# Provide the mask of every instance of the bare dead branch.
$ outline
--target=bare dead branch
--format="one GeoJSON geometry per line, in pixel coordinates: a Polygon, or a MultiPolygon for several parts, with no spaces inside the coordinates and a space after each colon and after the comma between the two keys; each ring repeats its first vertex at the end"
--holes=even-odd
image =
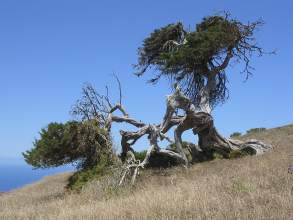
{"type": "Polygon", "coordinates": [[[119,103],[121,107],[122,104],[122,90],[121,83],[119,79],[115,73],[113,73],[113,75],[116,80],[118,84],[119,92],[119,103]]]}

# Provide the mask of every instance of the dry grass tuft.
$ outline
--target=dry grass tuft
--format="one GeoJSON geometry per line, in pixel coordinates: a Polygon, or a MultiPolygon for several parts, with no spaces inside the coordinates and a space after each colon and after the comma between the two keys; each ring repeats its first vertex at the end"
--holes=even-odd
{"type": "Polygon", "coordinates": [[[252,156],[231,160],[216,160],[195,165],[187,170],[180,168],[161,170],[146,170],[141,176],[135,188],[131,189],[127,188],[119,189],[111,186],[111,178],[89,184],[80,194],[65,194],[64,188],[70,173],[47,177],[41,181],[10,193],[1,195],[0,200],[0,219],[103,219],[234,219],[265,219],[288,220],[293,219],[293,175],[288,172],[289,165],[293,164],[293,125],[291,125],[254,134],[250,134],[241,138],[256,138],[273,144],[275,148],[271,151],[261,156],[252,156]]]}

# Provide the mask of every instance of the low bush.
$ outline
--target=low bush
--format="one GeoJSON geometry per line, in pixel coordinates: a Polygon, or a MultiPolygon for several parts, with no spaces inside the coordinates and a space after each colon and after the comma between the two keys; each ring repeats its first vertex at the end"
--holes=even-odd
{"type": "Polygon", "coordinates": [[[239,132],[235,132],[230,135],[231,138],[235,138],[240,136],[243,135],[239,132]]]}
{"type": "Polygon", "coordinates": [[[250,134],[261,132],[266,130],[266,128],[262,127],[258,128],[254,128],[247,130],[248,131],[245,133],[250,134]]]}
{"type": "Polygon", "coordinates": [[[111,171],[110,166],[111,165],[107,159],[105,159],[98,164],[93,167],[79,170],[72,175],[69,179],[68,181],[67,188],[68,189],[76,191],[80,191],[87,183],[91,181],[96,180],[108,174],[110,174],[111,171]]]}
{"type": "Polygon", "coordinates": [[[135,157],[138,161],[139,159],[141,163],[144,159],[146,155],[147,151],[148,150],[144,150],[139,152],[135,151],[134,154],[135,157]]]}
{"type": "Polygon", "coordinates": [[[106,130],[102,128],[100,128],[97,122],[93,120],[80,122],[76,121],[71,121],[64,123],[51,123],[45,128],[40,131],[40,138],[35,140],[33,148],[23,153],[26,162],[35,168],[48,168],[61,166],[67,164],[72,164],[76,166],[77,170],[69,180],[68,187],[69,189],[80,190],[87,181],[98,178],[108,172],[108,168],[116,162],[117,157],[114,153],[112,147],[112,142],[110,136],[106,130]]]}

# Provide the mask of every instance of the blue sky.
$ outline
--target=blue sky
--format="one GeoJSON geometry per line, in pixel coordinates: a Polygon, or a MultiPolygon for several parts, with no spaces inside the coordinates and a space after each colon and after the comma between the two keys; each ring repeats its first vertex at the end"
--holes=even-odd
{"type": "MultiPolygon", "coordinates": [[[[103,91],[106,84],[110,86],[113,99],[117,98],[118,93],[116,84],[111,75],[113,71],[119,76],[123,87],[124,104],[131,115],[148,123],[157,123],[161,121],[165,110],[165,95],[170,92],[167,82],[160,82],[156,87],[145,83],[148,77],[138,78],[133,75],[132,64],[136,63],[137,49],[143,40],[154,29],[179,20],[192,29],[202,17],[226,9],[235,17],[244,22],[253,21],[262,17],[267,24],[256,34],[259,44],[268,50],[277,49],[277,55],[253,59],[252,63],[256,69],[253,77],[244,83],[245,76],[240,74],[237,65],[228,69],[229,78],[230,98],[224,105],[218,106],[214,113],[216,125],[221,133],[227,136],[235,131],[243,132],[252,127],[275,127],[293,122],[293,85],[293,73],[290,67],[292,63],[293,9],[293,1],[190,1],[156,1],[152,0],[134,1],[80,1],[70,0],[30,1],[2,0],[0,4],[0,123],[0,161],[16,162],[21,160],[21,152],[31,148],[33,139],[38,137],[38,131],[52,121],[62,122],[72,119],[68,111],[80,95],[82,84],[88,82],[94,84],[99,91],[103,91]]],[[[116,131],[123,127],[119,125],[114,128],[115,141],[120,141],[116,131]]],[[[145,142],[141,141],[137,149],[145,148],[145,142]]],[[[185,137],[190,140],[194,138],[187,133],[185,137]]]]}

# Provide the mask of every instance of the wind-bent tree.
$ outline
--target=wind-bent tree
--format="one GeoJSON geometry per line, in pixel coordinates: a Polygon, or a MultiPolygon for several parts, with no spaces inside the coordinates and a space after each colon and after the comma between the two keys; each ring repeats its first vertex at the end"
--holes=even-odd
{"type": "Polygon", "coordinates": [[[252,150],[252,153],[260,153],[266,150],[269,146],[255,140],[250,141],[245,143],[224,138],[215,129],[211,112],[217,104],[226,100],[228,96],[227,79],[227,68],[234,59],[237,63],[244,62],[244,72],[248,77],[251,73],[252,68],[250,64],[250,58],[255,54],[259,56],[264,54],[263,49],[256,44],[254,36],[255,30],[264,23],[260,20],[252,23],[244,24],[237,20],[231,19],[229,15],[225,14],[224,16],[215,16],[205,17],[201,23],[197,24],[194,31],[186,31],[182,23],[171,24],[159,29],[155,30],[149,37],[144,40],[142,47],[139,48],[137,70],[137,75],[142,76],[148,69],[153,67],[158,74],[149,81],[155,84],[160,78],[165,77],[176,83],[174,94],[168,97],[167,103],[167,111],[160,129],[163,134],[174,124],[174,115],[177,109],[181,109],[185,111],[185,116],[180,119],[175,130],[175,140],[177,149],[186,162],[182,149],[181,135],[185,130],[192,129],[199,137],[199,146],[204,152],[213,149],[226,156],[233,150],[239,149],[242,150],[247,149],[252,150]]]}
{"type": "MultiPolygon", "coordinates": [[[[166,112],[162,122],[157,124],[149,124],[130,117],[122,104],[121,83],[115,75],[119,88],[120,100],[114,105],[110,100],[107,89],[106,95],[101,95],[90,85],[86,85],[83,89],[83,95],[73,108],[72,113],[80,117],[80,121],[64,124],[52,124],[46,129],[41,132],[41,139],[35,142],[35,148],[23,154],[26,161],[36,167],[42,167],[55,166],[76,161],[80,163],[82,167],[94,166],[98,164],[105,152],[109,157],[114,157],[111,144],[111,128],[113,123],[127,123],[136,127],[135,131],[120,130],[121,140],[121,153],[120,157],[123,163],[119,186],[129,176],[133,184],[140,168],[148,165],[151,157],[155,154],[170,158],[187,166],[189,162],[183,148],[182,133],[192,128],[193,133],[199,137],[198,146],[187,145],[188,150],[193,151],[193,156],[208,155],[212,152],[216,152],[227,158],[234,151],[243,151],[253,154],[260,154],[272,147],[257,140],[250,140],[245,142],[224,138],[217,131],[211,114],[216,104],[226,101],[228,96],[227,79],[227,69],[232,60],[244,63],[244,71],[248,77],[251,73],[250,60],[254,53],[260,56],[265,53],[255,42],[254,33],[257,28],[262,25],[262,21],[244,24],[225,15],[223,16],[212,16],[204,18],[202,22],[197,25],[194,31],[186,31],[181,23],[171,24],[156,30],[144,40],[143,45],[139,49],[137,69],[137,75],[141,76],[146,73],[148,69],[153,67],[158,74],[149,81],[154,84],[163,77],[167,77],[175,86],[175,92],[168,96],[166,112]],[[150,145],[143,160],[137,160],[134,155],[133,145],[144,135],[148,137],[150,145]],[[167,139],[174,148],[163,148],[159,147],[159,140],[167,139]],[[165,134],[173,127],[175,127],[173,140],[165,134]],[[184,111],[184,115],[178,115],[178,108],[184,111]],[[117,111],[121,112],[120,116],[116,115],[117,111]]],[[[160,156],[155,158],[160,160],[160,156]]]]}
{"type": "Polygon", "coordinates": [[[139,167],[143,167],[149,163],[151,157],[154,153],[176,159],[180,163],[188,165],[188,160],[182,146],[182,141],[181,137],[183,132],[190,129],[199,137],[198,147],[192,150],[202,154],[210,154],[210,152],[216,152],[227,158],[232,151],[243,151],[253,154],[259,154],[268,150],[271,146],[256,140],[250,140],[245,142],[224,138],[216,130],[211,113],[217,104],[226,100],[228,91],[226,70],[231,61],[244,62],[244,71],[248,77],[251,73],[250,57],[254,54],[263,55],[264,51],[255,43],[254,32],[263,22],[257,21],[246,25],[226,15],[206,17],[196,26],[196,30],[191,32],[185,30],[181,23],[171,24],[154,31],[149,37],[145,39],[138,55],[137,75],[142,76],[150,67],[156,69],[157,74],[149,82],[156,83],[161,77],[166,77],[175,83],[175,92],[167,97],[167,108],[163,121],[158,124],[148,124],[132,118],[128,115],[121,102],[121,86],[119,80],[120,94],[120,102],[114,105],[110,103],[108,96],[99,95],[92,87],[86,88],[87,92],[84,101],[77,103],[75,112],[81,115],[88,120],[95,118],[110,132],[113,122],[127,123],[136,127],[137,131],[120,131],[122,152],[121,157],[125,167],[120,183],[124,180],[125,176],[130,173],[134,182],[139,167]],[[139,161],[135,159],[132,146],[144,135],[148,135],[150,145],[143,161],[139,161]],[[160,147],[158,142],[165,139],[177,147],[174,149],[165,149],[160,147]],[[174,140],[166,136],[167,132],[175,125],[174,140]],[[184,115],[177,115],[177,109],[184,110],[184,115]],[[115,111],[120,111],[122,116],[115,116],[115,111]],[[90,112],[90,115],[84,114],[90,112]]]}

